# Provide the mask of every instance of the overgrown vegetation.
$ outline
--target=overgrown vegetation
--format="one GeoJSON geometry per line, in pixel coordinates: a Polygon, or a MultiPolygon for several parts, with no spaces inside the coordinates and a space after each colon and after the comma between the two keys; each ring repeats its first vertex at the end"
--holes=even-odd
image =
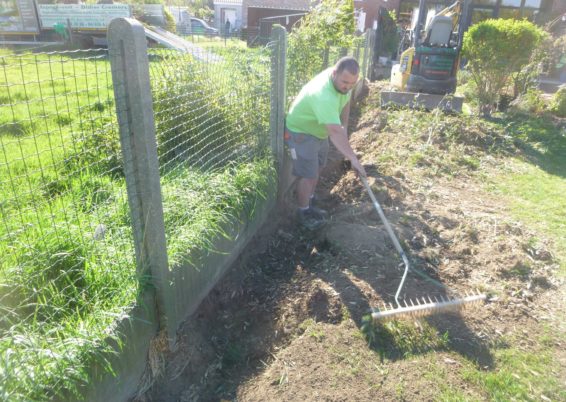
{"type": "MultiPolygon", "coordinates": [[[[93,380],[90,368],[95,361],[104,369],[111,370],[107,358],[115,352],[108,340],[121,341],[115,330],[120,320],[127,316],[147,280],[136,277],[134,251],[108,63],[102,51],[89,60],[84,52],[74,55],[7,55],[2,59],[4,96],[0,124],[1,225],[0,230],[0,296],[2,311],[0,325],[0,400],[49,400],[56,397],[79,397],[78,390],[93,380]],[[41,101],[47,94],[53,98],[51,102],[41,101]]],[[[191,251],[208,247],[215,236],[224,236],[224,226],[252,218],[274,180],[273,164],[267,151],[269,115],[269,54],[258,50],[242,50],[221,55],[208,52],[210,70],[198,68],[208,64],[193,59],[191,73],[178,58],[173,65],[163,54],[153,56],[152,65],[160,159],[165,176],[163,186],[166,233],[171,264],[191,263],[191,251]],[[201,108],[197,114],[189,106],[201,108]],[[174,79],[166,85],[162,80],[174,79]]]]}
{"type": "Polygon", "coordinates": [[[555,115],[559,117],[566,118],[566,87],[562,87],[554,94],[550,108],[555,115]]]}
{"type": "Polygon", "coordinates": [[[324,68],[329,67],[329,60],[334,60],[338,58],[328,53],[332,51],[339,51],[351,48],[354,40],[355,27],[354,22],[354,5],[352,0],[323,0],[317,5],[302,19],[300,24],[289,34],[287,59],[288,81],[288,94],[293,97],[302,86],[324,68]]]}

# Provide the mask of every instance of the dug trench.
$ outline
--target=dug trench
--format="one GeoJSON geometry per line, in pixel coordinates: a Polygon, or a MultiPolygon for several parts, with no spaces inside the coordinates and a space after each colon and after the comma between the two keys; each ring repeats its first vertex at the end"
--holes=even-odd
{"type": "MultiPolygon", "coordinates": [[[[315,233],[297,227],[292,204],[254,239],[239,260],[180,329],[175,350],[156,352],[151,363],[153,375],[134,399],[141,401],[323,401],[434,400],[446,383],[470,399],[488,399],[483,391],[460,374],[466,361],[483,371],[497,370],[492,350],[506,346],[510,335],[521,334],[520,346],[528,350],[535,350],[542,323],[561,325],[554,317],[563,306],[555,301],[564,296],[564,283],[553,274],[556,267],[551,251],[527,247],[534,233],[509,218],[503,203],[483,189],[474,175],[432,178],[412,169],[378,172],[375,156],[383,146],[399,136],[380,123],[379,111],[375,110],[356,116],[351,125],[351,142],[368,171],[368,180],[415,268],[458,294],[477,289],[490,295],[485,305],[458,313],[446,313],[393,325],[372,325],[367,315],[383,302],[392,302],[402,274],[401,262],[359,179],[339,157],[334,157],[322,177],[319,189],[320,205],[331,213],[328,224],[315,233]]],[[[409,275],[401,297],[411,297],[447,295],[448,290],[414,273],[409,275]]],[[[558,338],[551,346],[558,351],[565,349],[558,338]]],[[[556,353],[563,370],[565,358],[563,351],[556,353]]]]}

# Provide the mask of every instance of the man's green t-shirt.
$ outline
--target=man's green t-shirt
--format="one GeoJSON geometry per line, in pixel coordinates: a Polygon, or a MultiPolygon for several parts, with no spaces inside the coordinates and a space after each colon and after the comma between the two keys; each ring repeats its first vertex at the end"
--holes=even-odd
{"type": "Polygon", "coordinates": [[[292,104],[286,119],[286,126],[293,132],[310,134],[324,140],[329,136],[325,125],[337,124],[341,125],[340,115],[344,107],[350,99],[350,93],[346,94],[342,94],[336,90],[333,84],[331,75],[333,69],[329,68],[320,73],[304,86],[292,104]]]}

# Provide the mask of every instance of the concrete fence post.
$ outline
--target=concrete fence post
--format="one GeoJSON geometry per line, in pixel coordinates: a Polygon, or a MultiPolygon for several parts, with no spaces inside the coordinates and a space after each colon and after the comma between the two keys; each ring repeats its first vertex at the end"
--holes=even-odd
{"type": "Polygon", "coordinates": [[[327,43],[327,45],[324,50],[323,55],[323,63],[322,67],[323,69],[327,69],[329,66],[329,51],[330,53],[329,43],[327,43]]]}
{"type": "Polygon", "coordinates": [[[166,303],[166,298],[169,291],[169,274],[157,149],[146,40],[143,26],[132,18],[117,18],[110,23],[108,33],[109,51],[114,91],[129,204],[131,213],[138,275],[140,279],[150,276],[151,284],[155,288],[158,319],[160,330],[167,329],[170,345],[175,335],[175,327],[168,328],[168,321],[173,325],[175,320],[166,320],[172,313],[173,303],[166,303]]]}
{"type": "Polygon", "coordinates": [[[271,34],[271,41],[274,45],[272,52],[272,76],[271,99],[272,104],[271,111],[271,124],[272,146],[273,153],[276,161],[278,172],[280,172],[283,165],[284,149],[284,132],[286,100],[286,71],[287,33],[284,27],[278,25],[274,25],[271,34]]]}
{"type": "Polygon", "coordinates": [[[370,81],[374,79],[374,75],[373,68],[374,70],[375,47],[377,36],[376,30],[371,29],[367,31],[368,35],[366,42],[367,42],[367,64],[366,75],[370,81]]]}
{"type": "Polygon", "coordinates": [[[364,38],[364,48],[362,65],[362,69],[363,79],[365,80],[368,76],[368,67],[370,63],[369,56],[370,46],[370,42],[371,30],[369,29],[365,31],[364,38]]]}

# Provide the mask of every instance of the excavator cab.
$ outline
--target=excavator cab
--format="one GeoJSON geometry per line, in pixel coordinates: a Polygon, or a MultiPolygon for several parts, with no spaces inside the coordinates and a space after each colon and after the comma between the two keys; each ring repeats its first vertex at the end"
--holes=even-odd
{"type": "MultiPolygon", "coordinates": [[[[458,0],[453,4],[438,13],[425,24],[425,20],[427,16],[426,0],[420,0],[418,18],[412,34],[413,41],[412,46],[401,53],[399,63],[393,66],[391,74],[391,84],[400,91],[410,94],[419,94],[422,101],[426,100],[426,94],[439,95],[454,94],[457,84],[457,74],[460,61],[460,53],[464,31],[463,28],[470,5],[470,0],[458,0]]],[[[435,105],[435,97],[431,97],[430,104],[435,105]]],[[[404,95],[403,99],[412,99],[410,95],[404,95]]],[[[391,96],[399,98],[399,94],[391,96]]]]}

